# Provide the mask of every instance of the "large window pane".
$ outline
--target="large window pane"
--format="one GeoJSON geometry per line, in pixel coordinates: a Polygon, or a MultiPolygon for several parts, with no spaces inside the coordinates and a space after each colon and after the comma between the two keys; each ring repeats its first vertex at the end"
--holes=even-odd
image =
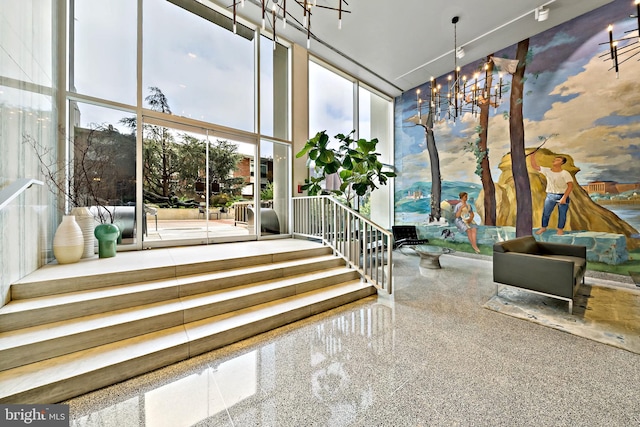
{"type": "Polygon", "coordinates": [[[145,90],[151,87],[159,88],[171,101],[172,114],[248,131],[254,131],[254,98],[255,92],[253,31],[250,37],[243,31],[246,38],[165,0],[144,0],[143,57],[143,86],[145,90]]]}
{"type": "MultiPolygon", "coordinates": [[[[391,125],[392,119],[392,103],[363,87],[359,87],[359,137],[367,139],[378,138],[377,152],[381,154],[379,160],[388,165],[392,164],[393,150],[391,125]]],[[[382,186],[361,200],[361,212],[378,224],[387,228],[391,227],[391,211],[390,207],[393,199],[392,194],[393,186],[389,180],[386,186],[382,186]]]]}
{"type": "Polygon", "coordinates": [[[69,3],[73,6],[72,12],[70,39],[72,49],[70,77],[70,91],[118,102],[135,105],[136,99],[136,56],[137,2],[128,0],[74,0],[69,3]]]}
{"type": "Polygon", "coordinates": [[[136,123],[133,114],[83,103],[70,102],[71,118],[70,173],[72,178],[70,182],[69,197],[74,206],[89,207],[97,221],[105,223],[115,223],[121,229],[121,240],[123,244],[134,244],[136,237],[136,141],[135,130],[126,124],[136,123]]]}
{"type": "Polygon", "coordinates": [[[359,87],[359,117],[358,130],[360,138],[371,139],[376,138],[379,140],[378,149],[382,155],[380,159],[382,162],[390,164],[392,156],[388,148],[392,143],[391,124],[392,118],[391,113],[392,105],[391,101],[385,99],[363,87],[359,87]]]}
{"type": "Polygon", "coordinates": [[[354,98],[353,83],[346,79],[310,60],[309,65],[309,125],[310,137],[314,136],[318,131],[326,130],[333,143],[333,137],[340,133],[347,134],[353,130],[355,125],[353,114],[354,98]]]}
{"type": "MultiPolygon", "coordinates": [[[[354,98],[353,83],[341,76],[310,60],[309,65],[309,138],[314,137],[318,131],[326,131],[330,140],[328,148],[339,148],[339,141],[334,137],[339,134],[348,135],[355,127],[353,114],[354,98]]],[[[340,186],[340,179],[337,173],[326,177],[323,187],[328,190],[337,190],[340,186]]],[[[310,175],[315,177],[316,171],[311,168],[310,175]]]]}
{"type": "Polygon", "coordinates": [[[261,36],[260,63],[260,100],[261,104],[260,117],[260,134],[275,137],[282,139],[288,139],[289,117],[289,86],[288,49],[280,44],[266,37],[261,36]]]}

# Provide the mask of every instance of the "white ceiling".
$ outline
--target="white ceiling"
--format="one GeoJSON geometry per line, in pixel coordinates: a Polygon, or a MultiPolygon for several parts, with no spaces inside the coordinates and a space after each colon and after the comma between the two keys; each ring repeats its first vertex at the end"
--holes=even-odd
{"type": "MultiPolygon", "coordinates": [[[[479,59],[608,3],[613,0],[346,0],[349,5],[344,8],[352,13],[343,13],[342,30],[338,29],[337,11],[319,8],[313,9],[311,30],[314,36],[311,41],[310,52],[388,95],[397,96],[435,77],[446,74],[454,68],[454,32],[453,17],[459,17],[456,30],[458,46],[463,46],[466,54],[457,64],[461,66],[479,59]],[[549,19],[538,23],[534,18],[534,10],[544,4],[549,10],[549,19]]],[[[288,24],[285,31],[279,21],[276,31],[278,35],[306,47],[306,34],[299,25],[288,24]]],[[[238,15],[250,22],[261,23],[261,9],[259,0],[245,0],[244,8],[238,7],[238,15]]],[[[286,10],[302,22],[302,8],[289,0],[286,10]]],[[[337,7],[340,0],[317,0],[318,5],[337,7]]],[[[212,0],[217,4],[230,10],[233,0],[212,0]]],[[[269,7],[273,0],[266,0],[269,7]]]]}

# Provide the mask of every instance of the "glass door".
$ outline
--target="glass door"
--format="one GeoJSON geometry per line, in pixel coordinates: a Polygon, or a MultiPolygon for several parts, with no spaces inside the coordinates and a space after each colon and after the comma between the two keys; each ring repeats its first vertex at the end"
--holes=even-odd
{"type": "Polygon", "coordinates": [[[144,203],[143,236],[145,247],[172,246],[180,244],[203,244],[257,239],[246,215],[246,205],[253,202],[255,184],[251,172],[251,166],[255,160],[256,145],[216,135],[214,130],[174,123],[147,117],[143,127],[143,197],[144,203]]]}

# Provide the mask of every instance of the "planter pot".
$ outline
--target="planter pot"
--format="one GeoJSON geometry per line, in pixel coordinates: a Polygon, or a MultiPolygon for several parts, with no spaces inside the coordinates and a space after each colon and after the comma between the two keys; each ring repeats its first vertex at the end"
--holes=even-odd
{"type": "Polygon", "coordinates": [[[103,258],[114,257],[116,254],[117,244],[117,240],[120,234],[119,228],[114,224],[100,224],[95,227],[94,234],[98,242],[98,250],[99,258],[103,258]]]}
{"type": "Polygon", "coordinates": [[[89,258],[95,256],[95,243],[94,230],[96,222],[89,209],[84,207],[73,208],[71,213],[75,216],[77,222],[82,232],[84,240],[84,250],[81,258],[89,258]]]}
{"type": "Polygon", "coordinates": [[[53,243],[53,253],[59,264],[64,264],[75,263],[81,259],[84,249],[84,240],[82,232],[73,215],[65,215],[54,236],[53,243]]]}

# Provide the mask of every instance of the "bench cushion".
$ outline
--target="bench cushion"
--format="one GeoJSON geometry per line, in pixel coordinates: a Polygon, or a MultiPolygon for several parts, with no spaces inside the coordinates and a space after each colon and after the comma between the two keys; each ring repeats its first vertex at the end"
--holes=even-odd
{"type": "Polygon", "coordinates": [[[538,246],[537,242],[533,236],[529,236],[498,243],[494,245],[494,251],[506,253],[507,252],[513,252],[537,255],[541,254],[541,250],[538,246]]]}

